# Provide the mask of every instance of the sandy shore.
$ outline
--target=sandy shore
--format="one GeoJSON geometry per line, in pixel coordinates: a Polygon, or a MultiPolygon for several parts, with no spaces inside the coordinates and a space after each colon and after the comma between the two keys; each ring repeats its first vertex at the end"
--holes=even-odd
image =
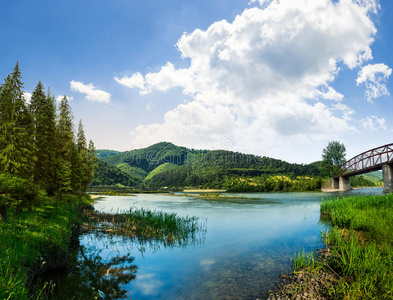
{"type": "Polygon", "coordinates": [[[185,189],[187,190],[183,190],[183,192],[194,193],[219,193],[226,192],[226,190],[218,189],[185,189]]]}

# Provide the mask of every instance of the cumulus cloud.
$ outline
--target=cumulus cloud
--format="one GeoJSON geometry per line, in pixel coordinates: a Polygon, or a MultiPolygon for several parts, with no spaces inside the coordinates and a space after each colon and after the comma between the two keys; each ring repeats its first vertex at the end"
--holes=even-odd
{"type": "Polygon", "coordinates": [[[100,102],[109,103],[111,98],[111,94],[102,90],[97,89],[93,84],[84,84],[84,83],[72,80],[70,83],[71,89],[72,91],[76,91],[80,93],[82,93],[86,95],[85,97],[90,101],[95,101],[100,102]]]}
{"type": "Polygon", "coordinates": [[[369,116],[371,117],[367,117],[364,119],[360,120],[360,122],[365,129],[374,131],[379,130],[387,130],[386,120],[384,118],[380,118],[376,116],[369,116]]]}
{"type": "Polygon", "coordinates": [[[143,75],[138,72],[134,74],[131,77],[125,76],[122,78],[114,77],[115,81],[122,85],[123,85],[130,88],[138,88],[142,90],[144,90],[144,79],[143,75]]]}
{"type": "Polygon", "coordinates": [[[389,95],[389,92],[387,88],[385,83],[392,73],[392,69],[386,65],[382,63],[378,64],[370,64],[363,67],[358,74],[358,77],[356,81],[358,85],[364,83],[366,87],[366,91],[365,94],[367,101],[373,103],[373,99],[386,95],[389,95]]]}
{"type": "Polygon", "coordinates": [[[180,88],[188,101],[165,114],[164,121],[160,124],[138,126],[133,133],[135,147],[142,147],[163,139],[191,147],[219,147],[222,136],[231,136],[250,153],[252,148],[264,148],[270,156],[280,147],[308,146],[318,140],[325,140],[355,130],[349,122],[354,111],[342,103],[344,96],[330,86],[342,68],[356,69],[372,58],[371,45],[374,40],[376,29],[369,15],[377,10],[379,4],[372,0],[343,0],[339,1],[325,0],[278,0],[270,1],[259,0],[260,7],[248,8],[231,23],[225,20],[213,23],[207,30],[196,29],[193,33],[184,33],[176,45],[182,58],[190,59],[190,67],[178,68],[169,61],[158,72],[145,74],[135,73],[131,77],[115,78],[118,83],[134,88],[139,88],[142,94],[158,91],[162,92],[172,88],[180,88]]]}
{"type": "MultiPolygon", "coordinates": [[[[57,102],[59,102],[65,97],[63,96],[57,96],[56,99],[57,102]]],[[[66,96],[68,101],[70,101],[74,100],[74,98],[69,96],[66,96]]]]}
{"type": "Polygon", "coordinates": [[[32,94],[27,92],[23,92],[23,96],[26,102],[28,103],[32,102],[31,101],[32,94]]]}

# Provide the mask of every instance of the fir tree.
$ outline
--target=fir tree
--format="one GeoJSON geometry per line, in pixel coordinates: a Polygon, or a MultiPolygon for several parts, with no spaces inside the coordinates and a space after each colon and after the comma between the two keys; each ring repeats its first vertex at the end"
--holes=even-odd
{"type": "Polygon", "coordinates": [[[57,124],[56,132],[57,152],[56,162],[57,184],[57,189],[59,198],[61,198],[64,193],[68,193],[72,191],[72,159],[74,148],[74,139],[72,117],[71,111],[66,96],[60,101],[59,112],[59,116],[57,124]]]}
{"type": "Polygon", "coordinates": [[[95,148],[94,144],[92,140],[91,141],[90,139],[87,153],[88,163],[88,172],[85,183],[84,182],[85,189],[86,189],[90,182],[93,180],[95,171],[96,170],[98,166],[98,162],[97,157],[95,152],[95,148]]]}
{"type": "Polygon", "coordinates": [[[4,83],[1,88],[0,95],[0,163],[1,170],[7,174],[19,176],[26,179],[30,179],[33,174],[35,161],[34,140],[34,133],[33,120],[31,114],[26,105],[23,95],[23,84],[21,81],[21,73],[17,62],[12,74],[7,76],[4,83]]]}
{"type": "Polygon", "coordinates": [[[77,136],[77,150],[74,156],[73,173],[74,171],[74,190],[80,192],[85,192],[86,188],[85,182],[89,179],[89,170],[88,151],[86,143],[86,140],[82,123],[81,119],[79,122],[77,136]]]}
{"type": "Polygon", "coordinates": [[[56,107],[54,97],[49,93],[45,95],[43,86],[40,80],[32,94],[30,108],[34,118],[36,154],[37,159],[34,170],[34,182],[37,183],[48,192],[48,194],[53,195],[55,191],[55,183],[56,133],[56,107]]]}

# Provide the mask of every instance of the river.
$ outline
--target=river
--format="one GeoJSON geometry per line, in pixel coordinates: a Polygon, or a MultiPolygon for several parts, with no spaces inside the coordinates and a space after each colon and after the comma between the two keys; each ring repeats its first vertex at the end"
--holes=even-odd
{"type": "MultiPolygon", "coordinates": [[[[323,245],[320,239],[322,231],[327,230],[320,222],[320,200],[344,194],[302,193],[248,193],[246,194],[225,194],[225,196],[238,197],[243,199],[207,200],[191,196],[179,196],[155,194],[138,194],[134,196],[107,196],[100,199],[93,205],[97,211],[113,212],[139,208],[175,213],[181,216],[195,216],[200,218],[201,222],[206,222],[206,232],[194,243],[180,247],[165,247],[161,245],[140,245],[136,242],[119,237],[110,239],[90,233],[80,237],[80,244],[91,251],[83,255],[98,255],[104,262],[115,256],[134,257],[132,264],[134,268],[125,272],[134,273],[129,278],[119,283],[127,299],[202,299],[256,299],[276,286],[280,281],[280,273],[291,273],[292,267],[291,257],[301,250],[314,251],[323,245]]],[[[382,194],[382,188],[367,188],[348,192],[344,195],[382,194]]],[[[82,291],[72,287],[74,293],[81,295],[82,291]]],[[[108,270],[105,278],[110,279],[111,274],[108,270]]],[[[103,296],[106,292],[98,291],[103,296]]],[[[63,283],[65,289],[67,284],[63,283]]]]}

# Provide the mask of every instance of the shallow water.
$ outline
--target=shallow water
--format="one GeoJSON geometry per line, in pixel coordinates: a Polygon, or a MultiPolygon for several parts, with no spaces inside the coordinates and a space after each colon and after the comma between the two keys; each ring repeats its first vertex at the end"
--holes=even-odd
{"type": "MultiPolygon", "coordinates": [[[[291,257],[300,250],[313,251],[322,246],[320,241],[321,233],[325,228],[319,221],[321,199],[344,194],[300,193],[249,193],[247,194],[224,194],[228,196],[243,197],[245,199],[206,200],[190,196],[181,196],[150,194],[139,194],[135,196],[109,196],[98,200],[94,206],[99,211],[111,212],[140,208],[176,213],[181,216],[196,216],[207,222],[207,231],[197,244],[184,247],[168,248],[158,245],[148,246],[142,251],[142,246],[135,242],[118,237],[109,239],[91,234],[82,236],[80,243],[87,249],[92,246],[104,261],[116,255],[134,256],[133,264],[137,265],[136,278],[122,285],[129,298],[136,299],[254,299],[276,286],[280,281],[280,274],[290,272],[292,268],[291,257]]],[[[353,190],[344,195],[382,194],[382,188],[353,190]]]]}

